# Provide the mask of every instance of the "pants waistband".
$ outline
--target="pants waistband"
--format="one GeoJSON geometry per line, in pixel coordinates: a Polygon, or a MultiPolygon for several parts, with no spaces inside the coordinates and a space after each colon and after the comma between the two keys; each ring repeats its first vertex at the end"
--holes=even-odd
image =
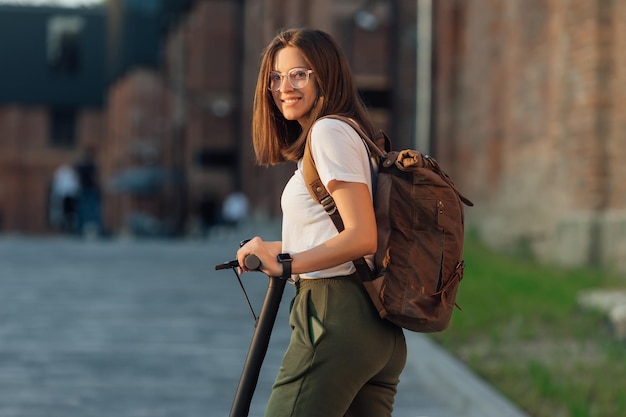
{"type": "Polygon", "coordinates": [[[312,287],[318,285],[327,285],[340,282],[353,282],[359,284],[362,282],[358,272],[355,272],[349,275],[325,278],[303,279],[298,280],[294,283],[297,293],[304,289],[312,287]]]}

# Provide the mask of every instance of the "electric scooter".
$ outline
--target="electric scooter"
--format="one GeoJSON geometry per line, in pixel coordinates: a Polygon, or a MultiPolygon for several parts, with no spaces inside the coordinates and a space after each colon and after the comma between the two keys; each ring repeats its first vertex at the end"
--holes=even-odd
{"type": "MultiPolygon", "coordinates": [[[[229,417],[248,417],[252,399],[258,380],[262,364],[266,355],[271,335],[285,288],[286,280],[279,277],[269,277],[269,285],[258,318],[256,318],[250,302],[248,298],[237,270],[239,263],[235,260],[214,266],[216,270],[233,269],[241,286],[249,306],[256,321],[255,328],[247,356],[234,399],[229,417]]],[[[258,270],[261,264],[259,258],[254,255],[248,255],[245,260],[245,266],[250,270],[258,270]]],[[[247,242],[242,241],[240,247],[247,242]]]]}

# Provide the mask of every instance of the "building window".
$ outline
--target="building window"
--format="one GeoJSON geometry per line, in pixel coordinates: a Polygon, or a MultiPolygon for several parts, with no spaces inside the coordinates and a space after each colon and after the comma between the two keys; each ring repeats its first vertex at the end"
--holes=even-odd
{"type": "Polygon", "coordinates": [[[70,148],[75,146],[76,142],[76,113],[74,109],[68,109],[65,108],[61,109],[53,109],[50,114],[50,144],[55,147],[70,148]]]}
{"type": "Polygon", "coordinates": [[[85,22],[84,18],[77,16],[53,16],[48,20],[47,29],[47,56],[49,69],[54,73],[69,74],[74,74],[78,72],[80,68],[81,52],[81,46],[85,22]]]}
{"type": "Polygon", "coordinates": [[[359,93],[363,101],[369,109],[370,108],[388,110],[392,110],[392,104],[391,91],[389,90],[370,89],[364,88],[366,89],[359,89],[359,93]]]}

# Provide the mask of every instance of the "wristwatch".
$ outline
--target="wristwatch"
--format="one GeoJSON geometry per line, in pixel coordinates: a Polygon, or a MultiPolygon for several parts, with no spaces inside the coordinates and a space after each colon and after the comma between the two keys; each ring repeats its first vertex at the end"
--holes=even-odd
{"type": "Polygon", "coordinates": [[[292,272],[292,258],[290,254],[288,253],[281,253],[277,255],[277,261],[282,264],[283,268],[283,272],[281,278],[286,279],[287,279],[291,278],[292,272]]]}

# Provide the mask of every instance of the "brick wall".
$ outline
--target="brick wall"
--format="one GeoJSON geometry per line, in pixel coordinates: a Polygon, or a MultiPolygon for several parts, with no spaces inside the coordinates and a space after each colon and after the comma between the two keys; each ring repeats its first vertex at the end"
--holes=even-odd
{"type": "Polygon", "coordinates": [[[107,98],[106,141],[101,153],[101,174],[106,191],[104,201],[104,221],[106,229],[114,233],[118,233],[128,226],[129,216],[137,212],[162,220],[164,195],[160,194],[144,194],[135,188],[112,188],[112,183],[120,176],[134,169],[152,167],[162,167],[168,151],[166,139],[167,124],[165,115],[166,103],[165,91],[161,77],[155,71],[144,69],[136,69],[115,82],[111,87],[107,98]]]}
{"type": "Polygon", "coordinates": [[[591,263],[626,268],[621,256],[626,248],[626,201],[623,160],[626,149],[624,138],[624,52],[625,32],[619,23],[626,18],[624,2],[597,0],[517,0],[506,2],[490,0],[470,0],[465,2],[437,1],[435,21],[437,29],[436,120],[439,157],[450,169],[459,186],[478,204],[468,211],[469,223],[478,229],[483,237],[494,246],[531,249],[538,258],[569,264],[591,263]]]}
{"type": "Polygon", "coordinates": [[[239,60],[239,32],[236,24],[237,14],[241,13],[237,2],[218,2],[199,2],[189,15],[180,30],[184,32],[186,53],[186,88],[188,95],[186,108],[187,122],[185,161],[189,191],[188,200],[191,225],[196,224],[203,215],[202,206],[204,202],[212,202],[219,206],[227,195],[240,186],[237,176],[239,167],[236,155],[239,149],[240,139],[235,124],[239,119],[240,106],[238,94],[242,69],[239,60]],[[203,162],[199,160],[200,155],[205,155],[209,158],[203,162]]]}
{"type": "Polygon", "coordinates": [[[88,146],[98,148],[102,135],[102,113],[98,110],[85,108],[77,113],[76,128],[76,145],[70,148],[61,148],[52,146],[49,137],[50,125],[49,109],[45,107],[8,105],[0,108],[0,183],[0,231],[12,233],[42,234],[56,232],[49,226],[48,215],[49,189],[54,172],[61,164],[73,164],[77,160],[80,150],[88,146]]]}
{"type": "Polygon", "coordinates": [[[111,88],[107,105],[109,138],[105,168],[106,175],[110,178],[130,168],[153,165],[167,170],[175,175],[176,180],[168,183],[156,194],[140,196],[135,193],[111,194],[107,197],[107,224],[114,234],[129,227],[129,218],[135,214],[147,215],[158,221],[171,233],[178,234],[196,231],[202,216],[203,205],[208,199],[219,205],[226,195],[237,187],[238,161],[222,163],[221,158],[228,160],[229,153],[236,157],[239,148],[237,118],[239,70],[235,21],[238,2],[212,1],[198,1],[168,33],[164,40],[162,66],[155,70],[138,69],[127,74],[111,88]],[[155,156],[155,161],[148,161],[140,153],[152,148],[155,156]],[[210,158],[210,162],[203,162],[204,157],[210,158]]]}
{"type": "Polygon", "coordinates": [[[47,187],[53,172],[56,167],[54,162],[46,162],[44,166],[37,164],[35,153],[40,156],[45,148],[47,119],[47,114],[44,108],[32,108],[24,109],[7,105],[0,112],[0,129],[3,133],[0,142],[0,214],[2,230],[10,232],[21,231],[28,232],[46,230],[46,213],[44,209],[47,196],[47,187]]]}

